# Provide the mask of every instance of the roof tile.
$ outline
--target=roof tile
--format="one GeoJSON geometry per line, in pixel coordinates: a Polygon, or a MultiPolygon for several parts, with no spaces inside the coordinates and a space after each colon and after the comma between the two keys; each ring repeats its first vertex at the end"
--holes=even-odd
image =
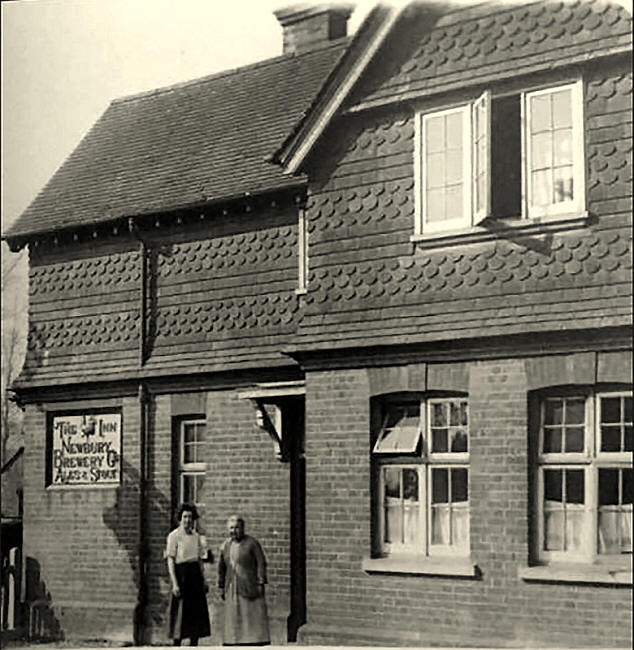
{"type": "Polygon", "coordinates": [[[114,101],[31,204],[6,233],[7,237],[99,223],[122,217],[166,211],[296,185],[299,180],[284,175],[280,168],[266,161],[308,107],[314,95],[344,50],[348,40],[343,39],[325,47],[296,56],[288,55],[176,86],[114,101]]]}

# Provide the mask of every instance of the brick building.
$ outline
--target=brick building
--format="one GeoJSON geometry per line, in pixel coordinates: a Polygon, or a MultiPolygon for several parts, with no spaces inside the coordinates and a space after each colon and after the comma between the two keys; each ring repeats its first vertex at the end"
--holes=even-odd
{"type": "Polygon", "coordinates": [[[542,3],[458,7],[428,3],[373,9],[351,40],[344,35],[349,7],[277,11],[285,33],[282,57],[197,81],[115,101],[4,238],[16,249],[28,244],[30,256],[30,326],[28,355],[15,389],[26,410],[24,553],[32,572],[30,599],[41,599],[64,634],[160,640],[169,585],[161,550],[178,500],[197,501],[211,549],[218,548],[228,512],[240,511],[268,554],[274,640],[305,643],[626,646],[631,644],[632,394],[631,341],[631,16],[616,4],[542,3]]]}

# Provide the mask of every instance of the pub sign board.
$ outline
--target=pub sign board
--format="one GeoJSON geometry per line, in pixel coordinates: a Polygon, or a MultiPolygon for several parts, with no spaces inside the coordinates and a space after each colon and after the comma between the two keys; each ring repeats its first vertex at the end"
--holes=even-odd
{"type": "Polygon", "coordinates": [[[100,412],[61,414],[51,414],[48,420],[47,486],[82,487],[112,486],[120,484],[121,474],[121,450],[122,428],[121,413],[114,411],[100,412]]]}

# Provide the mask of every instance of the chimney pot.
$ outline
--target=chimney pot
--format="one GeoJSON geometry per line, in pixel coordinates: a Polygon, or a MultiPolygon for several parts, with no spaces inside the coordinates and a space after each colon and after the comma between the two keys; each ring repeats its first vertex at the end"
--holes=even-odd
{"type": "Polygon", "coordinates": [[[280,23],[283,29],[283,54],[298,54],[322,45],[330,41],[347,36],[347,22],[354,8],[355,4],[344,2],[334,3],[318,4],[300,3],[288,6],[275,11],[274,15],[280,23]]]}

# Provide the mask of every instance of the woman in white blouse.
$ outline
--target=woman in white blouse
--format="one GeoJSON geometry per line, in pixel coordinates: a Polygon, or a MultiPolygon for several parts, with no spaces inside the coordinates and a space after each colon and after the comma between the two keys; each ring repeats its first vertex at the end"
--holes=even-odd
{"type": "Polygon", "coordinates": [[[210,635],[210,627],[202,560],[208,554],[200,536],[194,529],[194,522],[199,516],[194,505],[183,504],[179,510],[180,525],[168,535],[165,555],[171,584],[171,591],[169,609],[169,636],[173,641],[173,645],[180,646],[182,638],[189,638],[191,646],[198,645],[198,639],[210,635]]]}

